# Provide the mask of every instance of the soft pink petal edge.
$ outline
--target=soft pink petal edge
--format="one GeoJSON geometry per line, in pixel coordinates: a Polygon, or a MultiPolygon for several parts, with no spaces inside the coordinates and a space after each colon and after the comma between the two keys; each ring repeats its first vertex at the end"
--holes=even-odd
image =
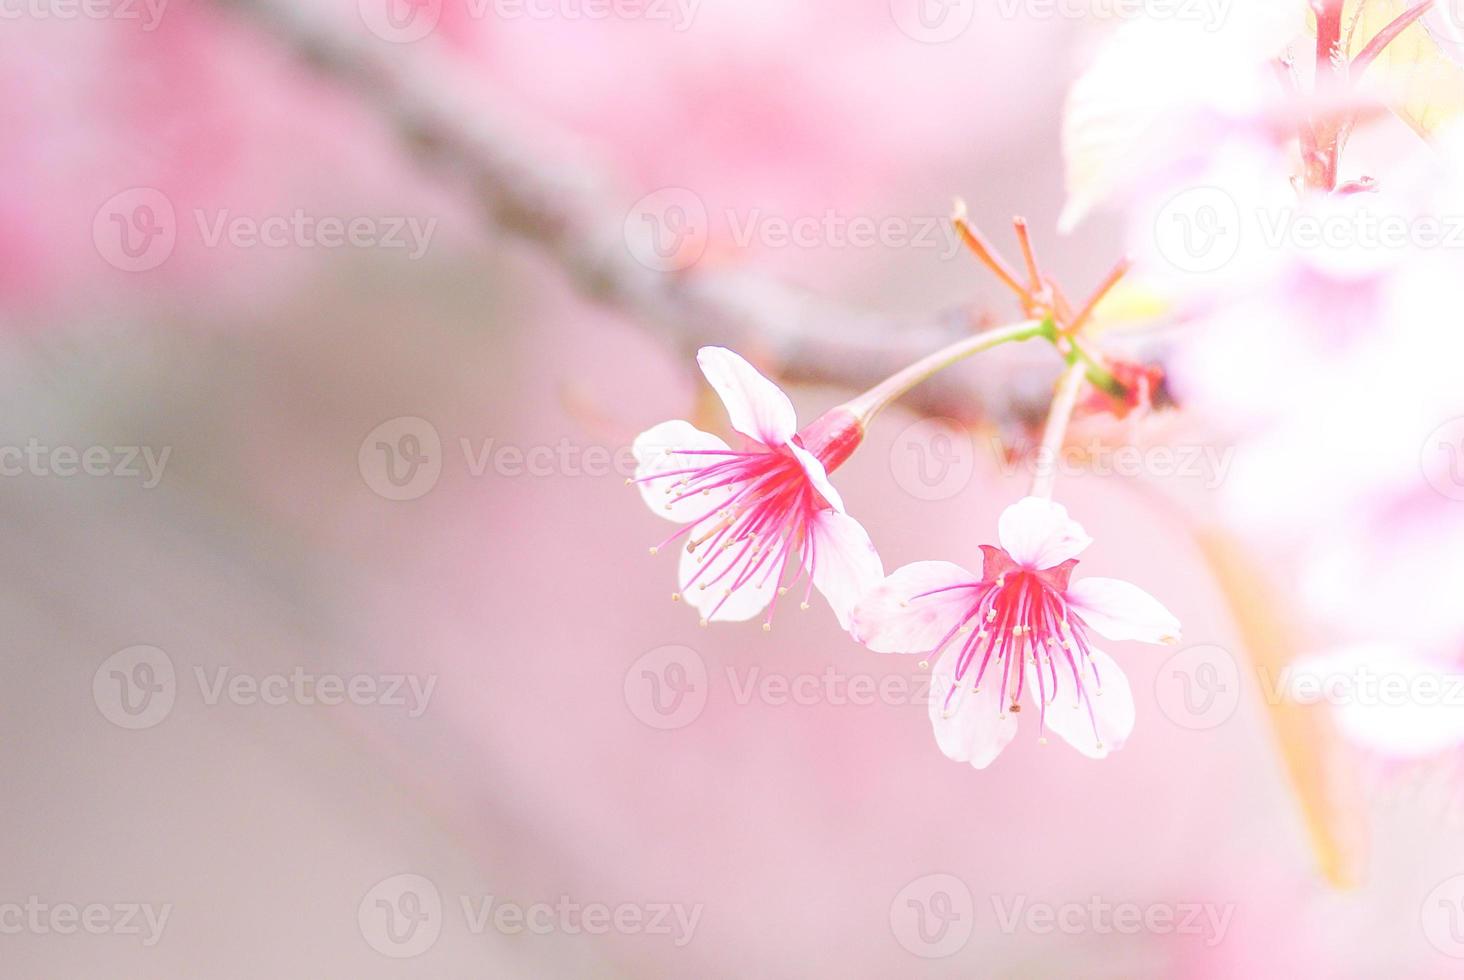
{"type": "Polygon", "coordinates": [[[686,585],[701,567],[698,555],[680,546],[678,582],[683,600],[709,622],[739,622],[752,619],[765,610],[773,598],[776,587],[775,575],[765,575],[766,568],[761,570],[722,602],[729,581],[734,581],[739,572],[735,570],[706,589],[700,588],[701,583],[712,583],[731,563],[743,570],[752,554],[742,555],[740,547],[723,550],[718,548],[708,560],[713,564],[690,586],[686,585]],[[720,603],[720,608],[711,613],[720,603]]]}
{"type": "Polygon", "coordinates": [[[884,578],[883,564],[867,532],[857,520],[841,512],[829,509],[816,514],[811,526],[812,554],[804,554],[804,562],[813,561],[812,581],[833,609],[842,629],[849,630],[852,611],[860,599],[884,578]]]}
{"type": "MultiPolygon", "coordinates": [[[[637,463],[635,474],[637,479],[663,472],[702,465],[709,465],[713,458],[704,456],[677,456],[666,449],[729,450],[727,444],[717,436],[698,429],[689,422],[677,419],[663,422],[644,431],[633,442],[632,451],[637,463]]],[[[683,523],[711,509],[716,500],[696,495],[667,506],[669,479],[636,483],[641,496],[653,513],[674,522],[683,523]]]]}
{"type": "Polygon", "coordinates": [[[813,486],[832,508],[842,513],[846,511],[842,498],[832,484],[822,463],[808,450],[790,441],[787,446],[802,467],[813,486]]]}
{"type": "Polygon", "coordinates": [[[977,577],[954,563],[939,561],[922,561],[902,566],[871,589],[858,603],[852,612],[850,631],[854,639],[876,652],[928,654],[971,608],[973,593],[960,589],[912,600],[916,595],[977,581],[977,577]]]}
{"type": "Polygon", "coordinates": [[[1092,541],[1079,523],[1069,517],[1065,507],[1044,498],[1027,496],[1008,506],[998,520],[998,537],[1002,546],[1018,564],[1038,569],[1053,567],[1080,554],[1092,541]]]}
{"type": "Polygon", "coordinates": [[[732,427],[742,434],[772,447],[784,445],[797,431],[796,413],[789,398],[779,387],[760,373],[742,357],[729,349],[709,346],[699,349],[697,360],[704,375],[724,404],[732,427]]]}
{"type": "MultiPolygon", "coordinates": [[[[1102,694],[1093,689],[1091,674],[1084,677],[1091,697],[1093,720],[1077,698],[1071,674],[1059,669],[1058,694],[1047,707],[1044,717],[1045,726],[1082,754],[1090,758],[1100,759],[1121,748],[1132,732],[1135,721],[1135,707],[1131,689],[1126,676],[1116,662],[1104,652],[1096,649],[1090,652],[1102,683],[1102,694]],[[1097,735],[1094,731],[1093,719],[1097,722],[1097,735]]],[[[1029,692],[1037,693],[1036,678],[1029,665],[1025,684],[1029,692]]]]}
{"type": "Polygon", "coordinates": [[[1155,598],[1141,588],[1123,580],[1099,577],[1088,577],[1072,582],[1066,594],[1069,605],[1092,628],[1110,640],[1137,640],[1150,643],[1174,643],[1179,641],[1182,629],[1179,620],[1155,598]]]}
{"type": "Polygon", "coordinates": [[[982,689],[974,691],[969,688],[970,678],[966,678],[966,687],[947,714],[944,702],[954,683],[954,669],[960,648],[952,645],[941,657],[932,674],[929,714],[938,746],[944,755],[955,761],[969,763],[973,768],[983,769],[990,765],[1014,738],[1018,727],[1017,714],[1002,710],[999,684],[986,684],[982,689]]]}

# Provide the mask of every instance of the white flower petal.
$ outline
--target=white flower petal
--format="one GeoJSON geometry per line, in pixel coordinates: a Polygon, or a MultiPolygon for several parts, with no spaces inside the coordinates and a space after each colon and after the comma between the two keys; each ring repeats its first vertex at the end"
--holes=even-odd
{"type": "Polygon", "coordinates": [[[882,562],[867,532],[855,519],[841,512],[829,509],[817,514],[810,527],[811,555],[805,555],[804,560],[813,562],[812,581],[834,610],[842,629],[849,630],[852,610],[862,597],[878,584],[884,575],[882,562]]]}
{"type": "Polygon", "coordinates": [[[1069,518],[1065,507],[1046,499],[1028,496],[1008,506],[999,518],[998,535],[1001,545],[1018,564],[1037,569],[1051,568],[1078,555],[1091,543],[1091,539],[1077,522],[1069,518]]]}
{"type": "MultiPolygon", "coordinates": [[[[634,441],[632,450],[637,463],[635,474],[637,479],[656,474],[711,465],[723,457],[700,455],[681,455],[667,450],[729,450],[727,444],[716,436],[699,430],[685,420],[671,420],[659,424],[641,433],[634,441]]],[[[678,501],[672,501],[679,494],[669,491],[678,478],[669,477],[664,479],[644,481],[636,484],[643,498],[654,514],[679,523],[685,523],[715,508],[720,500],[731,494],[730,488],[721,488],[706,495],[696,494],[678,501]]]]}
{"type": "MultiPolygon", "coordinates": [[[[1043,720],[1045,728],[1054,732],[1083,754],[1091,758],[1101,758],[1122,747],[1134,727],[1135,709],[1129,682],[1115,661],[1102,651],[1092,650],[1091,654],[1101,682],[1101,691],[1090,669],[1082,666],[1084,686],[1090,697],[1087,702],[1080,702],[1070,665],[1063,659],[1056,663],[1057,681],[1055,698],[1047,705],[1043,720]]],[[[1039,690],[1035,669],[1029,664],[1025,684],[1033,705],[1037,703],[1039,690]]],[[[1051,695],[1051,675],[1044,675],[1042,682],[1051,695]]]]}
{"type": "Polygon", "coordinates": [[[1176,643],[1180,637],[1181,627],[1177,618],[1154,597],[1131,583],[1113,578],[1089,577],[1073,582],[1065,595],[1069,605],[1092,628],[1110,640],[1138,640],[1150,643],[1176,643]]]}
{"type": "Polygon", "coordinates": [[[1014,738],[1017,731],[1018,715],[1003,709],[1000,699],[1000,678],[993,676],[986,677],[979,692],[971,690],[973,675],[969,672],[962,682],[960,691],[953,695],[954,671],[960,650],[959,645],[951,645],[942,655],[932,672],[931,697],[929,712],[938,745],[944,754],[955,761],[966,762],[978,769],[985,769],[1014,738]]]}
{"type": "Polygon", "coordinates": [[[680,547],[679,580],[682,598],[710,622],[717,621],[737,622],[754,618],[766,608],[774,596],[778,578],[778,567],[773,564],[777,556],[771,557],[743,584],[728,594],[728,589],[741,579],[750,562],[756,564],[756,545],[744,552],[745,542],[739,542],[728,548],[717,547],[711,550],[705,544],[695,552],[688,551],[684,545],[680,547]],[[711,566],[701,571],[704,562],[711,566]]]}
{"type": "Polygon", "coordinates": [[[902,566],[878,584],[861,599],[852,613],[850,631],[854,638],[876,652],[925,654],[930,652],[973,607],[977,590],[951,587],[978,582],[978,577],[953,563],[938,561],[924,561],[902,566]],[[940,589],[952,589],[932,595],[921,595],[940,589]]]}
{"type": "Polygon", "coordinates": [[[732,427],[743,434],[773,448],[787,443],[797,431],[796,413],[786,394],[739,355],[723,347],[704,347],[698,352],[697,360],[706,378],[724,403],[732,427]]]}
{"type": "Polygon", "coordinates": [[[808,450],[789,441],[787,447],[802,466],[811,483],[829,505],[841,513],[846,511],[842,498],[831,483],[821,462],[808,450]]]}

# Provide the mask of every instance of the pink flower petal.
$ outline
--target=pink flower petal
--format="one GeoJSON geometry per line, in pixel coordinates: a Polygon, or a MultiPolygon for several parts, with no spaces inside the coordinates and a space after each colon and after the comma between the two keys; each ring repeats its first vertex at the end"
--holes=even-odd
{"type": "Polygon", "coordinates": [[[975,589],[958,588],[964,584],[977,582],[977,577],[954,563],[938,561],[923,561],[901,567],[871,589],[858,603],[852,613],[850,631],[854,638],[876,652],[929,654],[972,608],[975,589]]]}
{"type": "Polygon", "coordinates": [[[731,491],[724,488],[707,495],[696,494],[681,500],[673,500],[677,495],[672,486],[678,479],[673,477],[657,480],[641,480],[654,474],[710,465],[720,457],[700,455],[679,455],[667,450],[729,450],[727,444],[716,436],[699,430],[685,420],[671,420],[659,424],[641,433],[634,441],[632,451],[637,463],[635,474],[641,495],[654,514],[679,523],[687,523],[715,508],[719,497],[725,498],[731,491]]]}
{"type": "Polygon", "coordinates": [[[795,411],[786,394],[739,355],[723,347],[704,347],[698,352],[697,360],[705,376],[724,403],[732,427],[742,434],[771,447],[783,446],[795,434],[797,427],[795,411]]]}
{"type": "Polygon", "coordinates": [[[841,497],[831,483],[821,462],[808,450],[790,441],[787,446],[802,466],[814,488],[832,508],[842,513],[846,510],[841,497]]]}
{"type": "MultiPolygon", "coordinates": [[[[1056,695],[1046,707],[1044,718],[1045,728],[1055,733],[1084,755],[1093,758],[1102,758],[1122,747],[1134,727],[1135,707],[1129,683],[1118,665],[1107,654],[1095,649],[1090,652],[1097,669],[1098,681],[1094,680],[1091,668],[1082,667],[1084,685],[1090,703],[1080,703],[1071,668],[1063,659],[1056,664],[1057,676],[1056,695]]],[[[1038,691],[1037,679],[1033,668],[1029,666],[1024,680],[1028,691],[1035,696],[1038,691]]],[[[1044,677],[1043,682],[1050,689],[1051,677],[1044,677]]]]}
{"type": "Polygon", "coordinates": [[[1071,584],[1065,595],[1071,608],[1092,628],[1110,640],[1138,640],[1151,643],[1176,643],[1180,637],[1181,627],[1177,618],[1156,599],[1135,585],[1114,578],[1088,577],[1071,584]]]}
{"type": "Polygon", "coordinates": [[[1008,506],[999,518],[998,535],[1001,545],[1017,563],[1036,570],[1050,568],[1078,555],[1091,543],[1091,539],[1077,522],[1070,519],[1064,507],[1046,499],[1028,496],[1008,506]]]}
{"type": "Polygon", "coordinates": [[[766,608],[775,594],[779,570],[771,558],[740,585],[732,587],[744,578],[750,562],[757,563],[756,547],[745,548],[743,543],[738,543],[729,548],[703,546],[695,552],[688,551],[685,546],[680,547],[679,577],[682,599],[699,612],[709,622],[739,622],[754,618],[766,608]]]}
{"type": "Polygon", "coordinates": [[[849,630],[852,611],[861,598],[879,583],[884,576],[882,562],[865,529],[854,518],[829,508],[814,516],[809,528],[811,554],[805,554],[804,560],[813,562],[812,581],[832,607],[842,629],[849,630]]]}
{"type": "Polygon", "coordinates": [[[1000,683],[988,678],[979,691],[971,690],[972,677],[968,675],[963,681],[959,691],[952,695],[954,672],[960,649],[959,645],[950,645],[944,652],[932,673],[931,696],[929,712],[938,745],[946,756],[958,762],[966,762],[978,769],[985,769],[1015,737],[1018,725],[1017,715],[1003,709],[1000,699],[1000,683]]]}

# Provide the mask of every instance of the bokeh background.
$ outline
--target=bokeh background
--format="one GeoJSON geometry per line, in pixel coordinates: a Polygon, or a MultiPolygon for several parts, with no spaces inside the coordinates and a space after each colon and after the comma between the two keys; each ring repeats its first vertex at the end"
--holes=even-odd
{"type": "MultiPolygon", "coordinates": [[[[645,553],[666,531],[623,484],[629,441],[664,417],[718,418],[677,332],[577,290],[562,261],[483,208],[471,175],[435,168],[342,66],[248,2],[9,5],[0,32],[0,445],[44,450],[0,479],[8,546],[0,751],[0,907],[104,905],[96,932],[0,910],[0,964],[14,977],[1077,976],[1456,976],[1427,902],[1464,864],[1453,757],[1402,767],[1351,756],[1357,874],[1342,888],[1324,870],[1233,615],[1181,513],[1203,508],[1223,474],[1062,474],[1058,495],[1095,538],[1084,569],[1144,584],[1185,622],[1181,649],[1113,645],[1137,696],[1138,728],[1123,751],[1099,763],[1027,733],[982,773],[943,758],[932,740],[916,664],[850,642],[824,605],[782,615],[770,635],[748,624],[705,628],[671,600],[674,559],[645,553]],[[540,934],[478,912],[549,905],[540,934]],[[119,907],[168,910],[158,935],[122,927],[119,907]],[[299,217],[358,224],[355,240],[333,246],[299,217]],[[321,703],[320,678],[358,685],[359,703],[321,703]],[[633,909],[602,929],[582,929],[584,906],[633,909]],[[95,475],[65,461],[97,446],[95,475]]],[[[630,217],[646,195],[673,187],[707,209],[705,265],[763,274],[856,307],[912,317],[950,306],[1004,318],[1016,312],[941,224],[957,194],[1002,243],[1012,213],[1028,216],[1046,267],[1084,293],[1123,250],[1117,219],[1102,214],[1063,237],[1062,97],[1106,25],[1039,5],[729,1],[627,5],[299,0],[293,17],[434,85],[468,125],[490,118],[522,139],[531,169],[573,165],[602,175],[605,208],[630,217]],[[858,217],[929,236],[850,243],[826,229],[858,217]],[[821,230],[801,244],[769,240],[768,223],[814,218],[821,230]]],[[[969,563],[1031,474],[1000,451],[1020,427],[952,428],[893,409],[836,479],[890,567],[930,557],[969,563]]],[[[1023,351],[970,374],[971,383],[1049,385],[1056,363],[1023,351]]],[[[808,383],[791,391],[807,420],[848,392],[808,383]]]]}

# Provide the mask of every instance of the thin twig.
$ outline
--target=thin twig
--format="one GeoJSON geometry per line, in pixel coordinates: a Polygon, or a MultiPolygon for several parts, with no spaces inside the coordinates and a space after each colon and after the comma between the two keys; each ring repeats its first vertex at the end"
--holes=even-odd
{"type": "MultiPolygon", "coordinates": [[[[490,235],[506,231],[541,248],[581,294],[618,309],[683,351],[714,343],[737,347],[787,380],[864,390],[905,365],[973,333],[983,325],[971,309],[956,309],[912,319],[858,311],[746,269],[698,266],[675,272],[663,272],[637,260],[626,240],[629,195],[617,194],[580,148],[554,156],[524,139],[525,121],[508,119],[480,77],[457,77],[430,37],[411,44],[387,44],[363,29],[355,31],[311,5],[292,0],[215,0],[219,5],[244,14],[330,80],[348,90],[383,121],[424,168],[473,199],[490,235]]],[[[981,419],[1006,427],[1034,425],[1044,415],[1048,377],[988,368],[958,377],[938,376],[912,393],[906,403],[918,411],[970,421],[981,419]]]]}

